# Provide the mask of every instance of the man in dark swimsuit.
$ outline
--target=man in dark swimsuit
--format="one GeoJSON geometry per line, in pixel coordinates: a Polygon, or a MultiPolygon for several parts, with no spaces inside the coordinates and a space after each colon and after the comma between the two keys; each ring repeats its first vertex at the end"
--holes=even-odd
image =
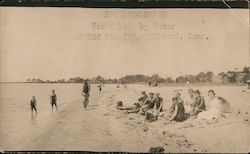
{"type": "Polygon", "coordinates": [[[90,85],[87,80],[84,80],[83,87],[83,93],[82,94],[84,97],[83,105],[86,110],[86,108],[89,102],[90,90],[90,85]]]}
{"type": "Polygon", "coordinates": [[[34,95],[30,102],[31,109],[32,115],[33,117],[33,111],[34,109],[37,115],[36,103],[36,100],[34,95]]]}
{"type": "Polygon", "coordinates": [[[53,106],[57,107],[56,108],[56,111],[58,111],[57,104],[57,97],[55,93],[55,90],[52,90],[52,96],[51,94],[50,98],[52,109],[52,113],[53,111],[53,106]]]}

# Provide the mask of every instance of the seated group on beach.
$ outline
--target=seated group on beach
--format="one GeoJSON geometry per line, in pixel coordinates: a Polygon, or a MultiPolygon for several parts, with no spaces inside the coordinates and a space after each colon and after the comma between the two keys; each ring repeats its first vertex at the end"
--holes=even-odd
{"type": "Polygon", "coordinates": [[[209,99],[207,103],[205,103],[205,99],[201,96],[201,94],[199,90],[188,89],[188,94],[183,100],[180,92],[177,92],[175,96],[172,99],[172,104],[170,109],[163,110],[163,99],[161,98],[159,93],[150,93],[147,95],[145,91],[140,92],[142,96],[138,99],[138,102],[133,104],[133,105],[128,107],[124,107],[121,101],[117,102],[117,109],[122,110],[127,110],[127,113],[138,113],[145,116],[146,121],[154,121],[158,119],[158,117],[164,117],[170,121],[174,121],[181,122],[185,120],[190,117],[197,117],[197,119],[205,119],[210,120],[219,118],[222,114],[222,112],[228,112],[230,106],[228,102],[224,98],[216,96],[213,90],[208,90],[208,95],[209,99]]]}

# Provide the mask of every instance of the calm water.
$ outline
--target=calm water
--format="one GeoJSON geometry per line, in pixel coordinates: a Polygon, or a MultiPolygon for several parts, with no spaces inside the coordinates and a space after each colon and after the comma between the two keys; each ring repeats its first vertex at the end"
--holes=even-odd
{"type": "MultiPolygon", "coordinates": [[[[50,99],[51,90],[54,89],[56,92],[58,99],[58,108],[60,112],[64,112],[63,109],[72,103],[78,103],[80,108],[82,105],[82,95],[81,97],[82,84],[0,84],[0,139],[0,148],[3,142],[15,138],[16,140],[20,139],[20,145],[23,141],[23,136],[29,136],[30,132],[32,134],[34,127],[29,127],[32,125],[36,125],[35,129],[46,129],[46,124],[51,121],[56,113],[52,114],[51,110],[50,99]],[[36,96],[37,102],[38,115],[35,119],[31,117],[30,106],[30,100],[34,94],[36,96]]],[[[226,98],[230,102],[232,110],[240,110],[244,112],[250,111],[250,93],[245,87],[227,86],[197,86],[193,89],[200,89],[202,95],[206,97],[208,89],[213,89],[217,95],[226,98]]],[[[184,96],[187,92],[188,87],[147,87],[143,85],[128,85],[128,89],[133,89],[137,91],[145,90],[148,92],[159,92],[165,101],[170,101],[175,89],[176,90],[182,90],[184,96]]],[[[97,85],[91,85],[91,97],[94,97],[98,92],[97,85]]],[[[116,85],[106,85],[103,89],[104,91],[108,92],[110,88],[115,88],[116,85]]],[[[132,101],[136,98],[131,98],[132,101]]]]}

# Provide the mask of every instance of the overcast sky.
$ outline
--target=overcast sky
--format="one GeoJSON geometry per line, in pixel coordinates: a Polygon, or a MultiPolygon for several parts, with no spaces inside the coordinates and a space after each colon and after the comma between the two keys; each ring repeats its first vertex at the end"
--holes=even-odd
{"type": "MultiPolygon", "coordinates": [[[[234,10],[218,9],[192,9],[188,10],[176,9],[171,9],[165,10],[165,17],[138,18],[128,17],[116,17],[104,18],[107,9],[59,8],[13,8],[0,8],[0,81],[24,81],[29,78],[37,78],[54,80],[79,76],[85,78],[100,75],[109,78],[114,78],[123,76],[127,74],[140,74],[151,75],[155,73],[159,74],[164,77],[170,76],[174,77],[181,74],[196,74],[202,71],[210,70],[216,73],[235,69],[250,65],[249,40],[249,13],[247,9],[234,10]],[[137,40],[130,39],[124,40],[87,40],[85,36],[92,33],[109,34],[120,34],[125,33],[134,34],[141,37],[137,40]],[[157,33],[176,34],[183,39],[162,39],[156,40],[147,36],[151,33],[157,33]],[[173,25],[172,29],[151,29],[152,23],[169,25],[173,25]],[[106,26],[103,30],[94,30],[92,23],[99,23],[106,26]],[[124,29],[109,28],[118,24],[129,26],[124,29]],[[195,39],[189,38],[199,34],[206,39],[195,39]],[[140,23],[149,26],[145,31],[140,28],[140,23]]],[[[131,11],[124,9],[111,9],[112,13],[131,11]]],[[[141,9],[136,11],[141,12],[146,11],[141,9]]]]}

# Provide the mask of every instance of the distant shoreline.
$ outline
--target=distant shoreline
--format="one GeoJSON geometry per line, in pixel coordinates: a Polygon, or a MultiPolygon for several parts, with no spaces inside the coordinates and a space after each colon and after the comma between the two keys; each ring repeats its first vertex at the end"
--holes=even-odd
{"type": "MultiPolygon", "coordinates": [[[[234,83],[225,83],[227,84],[223,83],[188,83],[190,84],[182,83],[159,83],[159,86],[154,86],[157,87],[174,86],[185,86],[183,87],[190,86],[237,86],[241,87],[243,86],[247,86],[247,84],[243,83],[238,84],[234,83]]],[[[66,83],[58,82],[51,83],[47,82],[40,83],[30,82],[0,82],[0,84],[81,84],[83,83],[78,83],[64,82],[66,83]]],[[[135,84],[147,85],[143,82],[137,82],[135,83],[127,83],[127,85],[137,85],[135,84]]],[[[106,84],[110,84],[117,85],[117,83],[104,83],[106,84]]],[[[104,84],[102,83],[90,83],[93,84],[104,84]]]]}

